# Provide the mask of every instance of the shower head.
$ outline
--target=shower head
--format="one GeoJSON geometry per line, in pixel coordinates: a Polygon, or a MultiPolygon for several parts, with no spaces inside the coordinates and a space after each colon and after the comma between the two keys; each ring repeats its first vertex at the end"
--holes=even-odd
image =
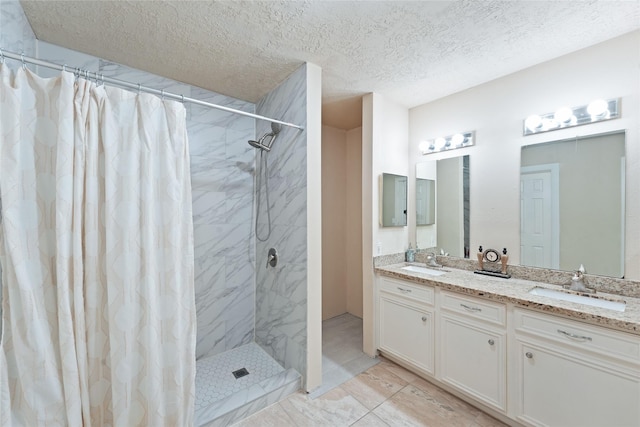
{"type": "Polygon", "coordinates": [[[249,140],[248,142],[252,147],[267,151],[270,151],[270,147],[263,145],[263,142],[266,136],[271,135],[269,134],[265,134],[261,139],[257,141],[253,140],[249,140]]]}
{"type": "Polygon", "coordinates": [[[271,122],[271,126],[272,132],[264,134],[258,141],[252,140],[247,141],[252,147],[257,148],[261,150],[269,152],[271,148],[274,141],[281,130],[281,126],[279,124],[271,122]],[[267,143],[264,141],[268,138],[270,138],[267,143]]]}

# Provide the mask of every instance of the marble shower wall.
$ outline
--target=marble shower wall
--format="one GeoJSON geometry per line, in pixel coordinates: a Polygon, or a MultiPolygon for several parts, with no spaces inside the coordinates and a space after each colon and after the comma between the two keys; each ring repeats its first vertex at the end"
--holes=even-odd
{"type": "Polygon", "coordinates": [[[29,23],[18,0],[0,0],[0,48],[16,53],[23,53],[28,56],[34,56],[36,51],[36,45],[37,41],[29,23]]]}
{"type": "MultiPolygon", "coordinates": [[[[254,152],[246,141],[255,138],[255,119],[186,103],[188,135],[190,144],[195,248],[195,285],[198,329],[196,356],[213,355],[252,342],[254,338],[255,245],[252,232],[254,152]]],[[[46,60],[103,74],[108,77],[124,80],[249,112],[255,112],[255,105],[68,49],[36,40],[18,1],[0,0],[0,47],[15,52],[20,52],[46,60]]],[[[39,66],[37,72],[42,77],[56,76],[60,72],[39,66]]],[[[21,63],[7,59],[9,66],[16,67],[21,63]]]]}
{"type": "MultiPolygon", "coordinates": [[[[307,133],[293,128],[283,127],[270,152],[266,155],[269,173],[269,190],[272,225],[272,234],[266,242],[256,241],[257,272],[256,283],[256,342],[286,368],[294,368],[305,377],[306,373],[307,343],[307,184],[306,180],[307,172],[307,133]],[[269,247],[275,247],[279,254],[279,262],[276,268],[265,268],[269,247]]],[[[257,103],[256,113],[300,125],[306,128],[307,96],[306,92],[307,66],[303,65],[284,82],[257,103]]],[[[264,237],[267,232],[267,214],[262,206],[259,215],[259,236],[264,237]]],[[[270,124],[266,122],[257,122],[257,136],[270,130],[270,124]]],[[[260,154],[256,153],[256,166],[260,161],[260,154]]]]}

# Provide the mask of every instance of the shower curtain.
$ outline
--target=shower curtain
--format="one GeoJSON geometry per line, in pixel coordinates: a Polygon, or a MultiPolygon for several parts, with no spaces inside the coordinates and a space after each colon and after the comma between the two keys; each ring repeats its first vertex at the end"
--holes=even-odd
{"type": "Polygon", "coordinates": [[[64,71],[58,78],[44,79],[21,67],[15,73],[2,63],[0,70],[0,191],[1,204],[0,259],[2,270],[3,327],[0,356],[0,426],[185,426],[193,424],[195,365],[195,310],[193,264],[193,238],[189,160],[184,105],[152,96],[101,86],[64,71]]]}

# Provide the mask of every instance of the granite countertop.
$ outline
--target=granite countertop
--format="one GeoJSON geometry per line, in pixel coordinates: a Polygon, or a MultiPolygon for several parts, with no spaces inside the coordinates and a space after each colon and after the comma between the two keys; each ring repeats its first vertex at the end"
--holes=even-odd
{"type": "Polygon", "coordinates": [[[595,295],[600,298],[626,302],[626,307],[624,312],[607,309],[530,294],[529,291],[535,287],[542,287],[557,290],[562,289],[558,286],[535,281],[512,278],[506,279],[475,274],[471,271],[456,269],[447,267],[441,268],[448,273],[438,276],[433,276],[421,273],[404,270],[400,268],[410,264],[426,266],[418,263],[400,263],[375,267],[375,273],[389,277],[407,280],[419,284],[437,286],[443,289],[505,303],[512,303],[517,306],[571,318],[593,324],[611,328],[630,333],[640,335],[640,298],[610,294],[599,292],[595,295]]]}

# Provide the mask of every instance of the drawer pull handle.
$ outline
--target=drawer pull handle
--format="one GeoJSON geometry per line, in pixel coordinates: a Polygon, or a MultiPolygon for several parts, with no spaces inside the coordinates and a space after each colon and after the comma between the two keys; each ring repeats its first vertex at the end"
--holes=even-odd
{"type": "Polygon", "coordinates": [[[398,287],[396,288],[402,292],[406,293],[410,293],[413,292],[409,289],[406,289],[401,287],[398,287]]]}
{"type": "Polygon", "coordinates": [[[425,322],[427,321],[427,317],[426,316],[422,316],[422,321],[425,322]]]}
{"type": "Polygon", "coordinates": [[[493,346],[495,343],[493,339],[489,339],[488,342],[489,345],[493,346]]]}
{"type": "Polygon", "coordinates": [[[472,312],[480,312],[483,310],[480,308],[467,306],[467,305],[461,303],[460,306],[461,306],[466,310],[472,312]]]}
{"type": "Polygon", "coordinates": [[[592,341],[592,338],[588,336],[582,336],[571,333],[558,329],[557,332],[566,336],[569,338],[576,340],[583,341],[592,341]]]}
{"type": "Polygon", "coordinates": [[[532,359],[533,358],[533,354],[530,352],[526,352],[525,355],[528,359],[532,359]]]}

